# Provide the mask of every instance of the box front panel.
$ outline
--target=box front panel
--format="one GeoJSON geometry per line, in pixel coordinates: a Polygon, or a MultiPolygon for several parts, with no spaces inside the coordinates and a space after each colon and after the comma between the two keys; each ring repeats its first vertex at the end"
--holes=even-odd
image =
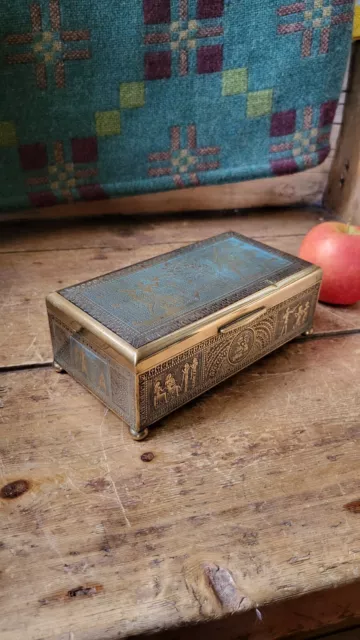
{"type": "Polygon", "coordinates": [[[71,332],[69,328],[57,318],[49,314],[49,320],[54,352],[54,360],[79,382],[88,389],[127,422],[131,426],[135,427],[135,375],[117,362],[107,354],[96,350],[93,346],[89,344],[81,334],[71,332]]]}
{"type": "Polygon", "coordinates": [[[193,347],[147,371],[139,376],[140,410],[140,421],[141,427],[147,426],[200,394],[303,332],[311,326],[319,291],[320,283],[269,309],[265,315],[242,328],[236,329],[225,334],[218,334],[199,343],[193,347]]]}

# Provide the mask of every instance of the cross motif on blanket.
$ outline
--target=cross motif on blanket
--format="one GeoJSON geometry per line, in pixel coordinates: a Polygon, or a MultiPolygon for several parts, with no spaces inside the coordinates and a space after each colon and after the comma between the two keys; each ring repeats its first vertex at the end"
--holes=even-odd
{"type": "Polygon", "coordinates": [[[195,186],[199,184],[198,172],[219,169],[220,163],[216,158],[220,152],[220,147],[198,147],[196,137],[196,125],[190,125],[186,127],[186,133],[187,143],[182,145],[182,131],[180,126],[171,127],[170,134],[171,143],[170,150],[151,153],[148,158],[149,162],[153,165],[148,169],[148,175],[152,177],[172,176],[175,186],[181,188],[191,184],[195,186]]]}
{"type": "Polygon", "coordinates": [[[61,141],[57,141],[47,147],[42,143],[20,145],[18,149],[20,164],[26,176],[26,183],[29,188],[28,196],[33,206],[37,207],[54,205],[60,202],[71,202],[80,197],[84,199],[99,199],[107,196],[99,184],[93,182],[98,174],[97,162],[98,158],[98,148],[96,136],[86,138],[72,138],[70,148],[61,141]]]}
{"type": "Polygon", "coordinates": [[[329,49],[330,36],[332,27],[348,22],[352,22],[353,18],[353,0],[305,0],[283,5],[277,11],[280,23],[276,32],[280,35],[292,34],[302,32],[301,57],[310,57],[317,49],[320,54],[326,54],[329,49]]]}
{"type": "Polygon", "coordinates": [[[89,59],[91,55],[88,45],[82,47],[66,46],[72,43],[82,42],[90,40],[90,31],[81,29],[75,30],[61,30],[60,0],[49,0],[47,15],[44,17],[39,3],[31,3],[30,8],[31,32],[10,34],[5,38],[5,43],[14,50],[7,54],[5,60],[9,65],[26,64],[31,64],[35,66],[36,82],[38,88],[44,90],[48,88],[48,78],[49,68],[53,70],[56,87],[60,89],[65,87],[65,62],[89,59]]]}
{"type": "Polygon", "coordinates": [[[196,73],[201,74],[218,72],[222,70],[223,56],[223,50],[222,37],[224,33],[221,21],[224,9],[224,0],[197,0],[196,9],[191,16],[187,0],[177,0],[177,13],[173,16],[174,10],[169,0],[143,0],[145,31],[144,42],[147,48],[145,55],[145,79],[152,80],[170,78],[172,74],[172,62],[178,68],[179,76],[186,76],[196,64],[196,73]]]}
{"type": "Polygon", "coordinates": [[[331,126],[335,114],[337,101],[329,101],[317,106],[307,106],[298,112],[294,109],[273,114],[271,122],[270,135],[272,139],[270,150],[270,159],[272,170],[275,175],[281,175],[312,167],[325,159],[330,150],[329,142],[331,126]]]}

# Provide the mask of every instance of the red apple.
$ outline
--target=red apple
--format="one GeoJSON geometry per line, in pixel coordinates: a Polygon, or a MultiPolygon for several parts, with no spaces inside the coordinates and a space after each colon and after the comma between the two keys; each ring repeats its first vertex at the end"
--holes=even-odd
{"type": "Polygon", "coordinates": [[[321,267],[323,271],[323,277],[319,299],[324,302],[335,304],[353,304],[360,300],[360,227],[334,221],[330,221],[315,226],[305,237],[300,248],[299,256],[304,259],[321,267]]]}

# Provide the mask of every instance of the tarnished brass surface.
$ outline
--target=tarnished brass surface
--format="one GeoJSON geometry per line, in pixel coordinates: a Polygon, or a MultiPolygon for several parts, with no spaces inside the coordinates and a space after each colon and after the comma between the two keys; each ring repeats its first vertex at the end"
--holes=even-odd
{"type": "Polygon", "coordinates": [[[167,358],[157,365],[139,375],[140,426],[146,426],[155,421],[209,389],[310,328],[319,291],[319,283],[272,307],[249,323],[226,333],[219,333],[200,342],[171,358],[167,358]]]}
{"type": "MultiPolygon", "coordinates": [[[[139,323],[145,326],[150,312],[149,335],[156,336],[151,340],[142,338],[136,329],[136,309],[141,308],[142,295],[129,295],[135,307],[127,301],[128,326],[121,323],[121,309],[117,303],[114,323],[109,310],[109,292],[114,291],[114,300],[119,299],[117,287],[122,285],[122,271],[127,278],[144,270],[147,274],[143,285],[138,290],[147,293],[148,286],[156,299],[153,287],[147,284],[153,269],[164,269],[168,281],[172,276],[170,265],[174,255],[183,270],[190,261],[192,246],[102,277],[108,286],[104,295],[104,325],[99,319],[102,306],[97,301],[97,319],[85,310],[88,283],[65,290],[69,299],[60,292],[48,296],[47,305],[54,352],[54,361],[94,394],[130,425],[131,434],[136,440],[146,437],[147,426],[298,335],[310,332],[321,280],[321,269],[298,259],[235,234],[224,234],[194,246],[192,276],[198,278],[197,288],[201,289],[202,277],[201,264],[197,276],[196,265],[197,256],[205,256],[209,263],[208,269],[220,268],[220,278],[227,295],[211,299],[211,279],[208,272],[204,281],[205,293],[199,294],[200,304],[184,297],[176,312],[164,306],[168,333],[150,316],[151,298],[146,298],[146,313],[139,323]],[[242,249],[248,243],[247,261],[261,261],[248,267],[242,249]],[[224,248],[231,239],[231,255],[227,256],[224,248]],[[121,336],[128,331],[135,346],[121,336]],[[80,286],[81,308],[75,304],[80,286]],[[237,240],[242,248],[238,258],[236,252],[237,240]],[[274,274],[271,278],[264,277],[271,267],[274,274]],[[264,274],[261,263],[262,255],[266,257],[264,274]],[[242,269],[246,271],[244,283],[241,277],[242,269]],[[256,291],[256,281],[264,285],[256,291]],[[184,324],[183,317],[193,320],[184,324]],[[222,258],[226,266],[218,265],[222,258]],[[248,294],[241,298],[241,291],[248,294]],[[206,253],[200,252],[204,245],[206,253]],[[191,303],[189,313],[186,305],[191,303]]],[[[91,294],[93,282],[97,299],[101,301],[101,277],[89,283],[91,294]]],[[[152,305],[160,317],[162,300],[170,300],[160,290],[159,297],[152,305]]],[[[92,299],[89,310],[96,306],[92,299]]]]}

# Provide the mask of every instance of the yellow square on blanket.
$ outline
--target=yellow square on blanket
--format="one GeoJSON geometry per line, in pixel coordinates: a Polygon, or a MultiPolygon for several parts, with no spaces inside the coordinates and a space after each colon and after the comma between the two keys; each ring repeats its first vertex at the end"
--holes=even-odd
{"type": "Polygon", "coordinates": [[[353,26],[353,38],[356,39],[360,39],[360,0],[356,0],[355,5],[354,25],[353,26]]]}

